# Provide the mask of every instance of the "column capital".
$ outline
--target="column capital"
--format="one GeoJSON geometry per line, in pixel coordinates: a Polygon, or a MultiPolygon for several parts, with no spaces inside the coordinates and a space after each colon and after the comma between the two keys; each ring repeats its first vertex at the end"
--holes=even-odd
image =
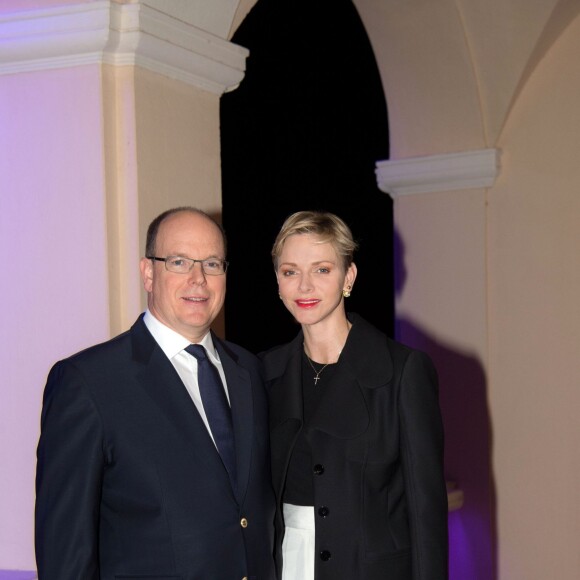
{"type": "Polygon", "coordinates": [[[466,189],[492,187],[499,172],[499,163],[500,153],[498,149],[484,149],[474,151],[410,158],[405,159],[380,161],[376,163],[376,171],[377,183],[380,190],[390,194],[393,198],[404,195],[466,189]]]}
{"type": "Polygon", "coordinates": [[[118,4],[109,0],[100,0],[95,2],[24,11],[0,15],[0,74],[11,74],[92,64],[107,64],[115,66],[138,66],[216,94],[235,89],[244,77],[246,60],[249,50],[143,4],[118,4]]]}

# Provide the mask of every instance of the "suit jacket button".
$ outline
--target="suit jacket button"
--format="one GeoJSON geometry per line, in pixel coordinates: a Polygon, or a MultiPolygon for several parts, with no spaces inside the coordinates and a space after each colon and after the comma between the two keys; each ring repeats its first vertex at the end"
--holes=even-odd
{"type": "Polygon", "coordinates": [[[328,550],[324,550],[320,552],[320,559],[325,562],[331,559],[331,552],[328,551],[328,550]]]}
{"type": "Polygon", "coordinates": [[[242,528],[247,528],[248,526],[248,521],[245,517],[240,520],[240,524],[242,528]]]}
{"type": "Polygon", "coordinates": [[[325,506],[321,506],[318,510],[318,515],[323,518],[326,518],[329,514],[329,508],[325,506]]]}
{"type": "Polygon", "coordinates": [[[317,464],[315,465],[314,466],[313,471],[315,475],[321,475],[324,473],[325,469],[323,465],[321,464],[317,464]]]}

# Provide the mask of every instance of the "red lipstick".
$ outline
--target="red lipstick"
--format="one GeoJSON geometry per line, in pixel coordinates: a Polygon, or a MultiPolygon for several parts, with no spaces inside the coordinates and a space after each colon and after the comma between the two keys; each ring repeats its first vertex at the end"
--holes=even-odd
{"type": "Polygon", "coordinates": [[[295,304],[300,308],[307,309],[315,307],[320,301],[321,300],[313,299],[307,300],[301,299],[303,300],[295,300],[295,304]]]}

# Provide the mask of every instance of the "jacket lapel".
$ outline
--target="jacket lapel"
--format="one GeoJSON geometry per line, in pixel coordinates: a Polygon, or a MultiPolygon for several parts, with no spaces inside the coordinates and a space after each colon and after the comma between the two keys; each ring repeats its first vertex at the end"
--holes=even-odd
{"type": "MultiPolygon", "coordinates": [[[[391,380],[393,372],[393,365],[386,343],[386,336],[354,313],[348,317],[353,324],[330,383],[326,385],[324,393],[309,422],[309,428],[318,430],[341,439],[349,439],[361,435],[368,427],[370,419],[362,389],[372,389],[387,385],[391,380]]],[[[272,403],[270,424],[272,429],[290,419],[298,419],[297,429],[303,420],[301,364],[303,335],[301,331],[292,342],[266,355],[266,379],[269,385],[272,403]]]]}
{"type": "Polygon", "coordinates": [[[309,421],[309,428],[318,430],[340,439],[351,439],[359,436],[367,430],[370,420],[364,396],[359,383],[349,367],[344,361],[339,361],[338,365],[324,391],[309,421]]]}
{"type": "Polygon", "coordinates": [[[215,474],[214,481],[232,492],[227,473],[216,448],[187,390],[173,366],[153,338],[140,317],[131,330],[133,351],[133,359],[138,365],[136,379],[144,392],[158,408],[164,419],[185,443],[204,472],[215,474]]]}
{"type": "Polygon", "coordinates": [[[237,495],[239,503],[243,503],[248,484],[251,463],[252,445],[254,429],[253,397],[251,379],[249,371],[238,364],[238,359],[221,340],[212,335],[213,340],[220,357],[224,370],[227,382],[233,421],[237,467],[238,490],[237,495]]]}
{"type": "Polygon", "coordinates": [[[391,381],[393,370],[392,361],[385,343],[387,337],[354,313],[349,316],[352,326],[338,362],[338,365],[310,421],[310,427],[324,432],[341,439],[350,439],[359,436],[367,430],[370,420],[364,390],[384,387],[391,381]]]}
{"type": "Polygon", "coordinates": [[[292,450],[303,423],[303,403],[301,381],[301,364],[302,332],[291,343],[263,355],[265,379],[269,397],[270,425],[270,444],[272,463],[272,476],[274,489],[278,497],[282,495],[286,471],[292,450]]]}
{"type": "Polygon", "coordinates": [[[294,340],[265,358],[265,378],[270,397],[270,424],[271,430],[290,419],[295,419],[300,425],[303,420],[303,407],[301,365],[302,347],[303,338],[301,331],[294,340]]]}
{"type": "MultiPolygon", "coordinates": [[[[270,412],[270,423],[272,432],[286,423],[284,427],[284,440],[294,436],[299,430],[303,422],[302,369],[302,348],[303,336],[301,331],[292,342],[266,356],[266,377],[269,387],[271,403],[270,412]]],[[[326,385],[324,392],[310,420],[308,428],[322,431],[337,438],[346,439],[358,436],[368,428],[369,418],[364,399],[359,385],[348,364],[344,364],[341,359],[330,383],[326,385]]]]}
{"type": "Polygon", "coordinates": [[[388,344],[388,337],[357,314],[349,314],[348,318],[353,324],[340,358],[348,365],[353,376],[357,377],[362,387],[372,389],[383,386],[391,381],[393,374],[393,363],[388,344]]]}

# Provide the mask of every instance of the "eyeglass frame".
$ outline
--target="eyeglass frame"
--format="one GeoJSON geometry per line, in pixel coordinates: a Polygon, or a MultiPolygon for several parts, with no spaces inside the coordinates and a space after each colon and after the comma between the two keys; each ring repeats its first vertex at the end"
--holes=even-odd
{"type": "Polygon", "coordinates": [[[178,255],[170,255],[164,258],[153,256],[145,256],[148,260],[163,262],[165,265],[165,269],[171,273],[186,274],[190,273],[193,269],[196,263],[200,263],[204,275],[216,276],[225,275],[229,266],[229,262],[225,260],[217,258],[193,259],[178,255]],[[179,272],[169,269],[167,265],[169,259],[178,258],[191,264],[189,268],[186,272],[179,272]],[[223,272],[217,273],[207,272],[204,266],[205,263],[210,261],[221,262],[223,266],[223,272]]]}

